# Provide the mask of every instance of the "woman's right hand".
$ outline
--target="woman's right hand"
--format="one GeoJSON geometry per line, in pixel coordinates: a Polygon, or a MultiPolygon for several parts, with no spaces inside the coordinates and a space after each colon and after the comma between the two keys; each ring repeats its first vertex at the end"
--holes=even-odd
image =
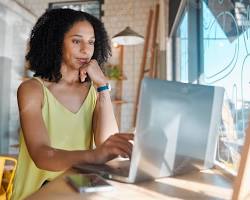
{"type": "Polygon", "coordinates": [[[79,75],[81,82],[84,82],[87,76],[88,75],[95,85],[98,87],[105,85],[108,81],[101,69],[98,63],[95,59],[91,59],[88,63],[84,64],[79,70],[79,75]]]}
{"type": "Polygon", "coordinates": [[[128,133],[116,133],[108,138],[106,141],[95,149],[94,148],[95,159],[95,163],[98,164],[102,164],[119,156],[126,158],[130,158],[131,156],[133,145],[130,141],[132,141],[134,137],[134,134],[128,133]]]}

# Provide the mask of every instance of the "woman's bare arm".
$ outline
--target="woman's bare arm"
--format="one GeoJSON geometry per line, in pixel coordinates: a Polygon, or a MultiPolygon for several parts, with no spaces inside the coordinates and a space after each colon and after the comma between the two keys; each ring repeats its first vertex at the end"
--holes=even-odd
{"type": "Polygon", "coordinates": [[[96,146],[98,146],[104,142],[107,138],[114,134],[119,132],[115,117],[114,115],[113,108],[109,92],[110,91],[106,90],[99,93],[98,94],[97,101],[94,113],[93,122],[93,128],[95,143],[96,146]]]}
{"type": "MultiPolygon", "coordinates": [[[[93,130],[94,134],[95,144],[97,146],[101,145],[104,141],[112,135],[119,132],[116,120],[114,115],[113,108],[109,92],[108,90],[105,90],[98,93],[96,106],[95,109],[93,119],[93,130]]],[[[91,79],[96,86],[98,87],[103,86],[107,84],[107,79],[101,70],[96,60],[92,59],[89,63],[80,68],[80,79],[83,80],[86,78],[86,74],[88,74],[91,79]]]]}

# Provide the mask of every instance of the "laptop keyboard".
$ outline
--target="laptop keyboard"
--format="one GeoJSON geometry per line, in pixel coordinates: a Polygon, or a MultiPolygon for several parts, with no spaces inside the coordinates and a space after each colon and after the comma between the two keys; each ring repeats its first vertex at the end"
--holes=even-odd
{"type": "Polygon", "coordinates": [[[130,161],[125,160],[127,161],[122,161],[112,162],[108,165],[104,164],[104,165],[84,164],[80,164],[73,167],[74,168],[79,170],[83,172],[92,173],[94,172],[105,176],[105,174],[112,174],[121,176],[126,177],[130,176],[129,175],[130,161]]]}

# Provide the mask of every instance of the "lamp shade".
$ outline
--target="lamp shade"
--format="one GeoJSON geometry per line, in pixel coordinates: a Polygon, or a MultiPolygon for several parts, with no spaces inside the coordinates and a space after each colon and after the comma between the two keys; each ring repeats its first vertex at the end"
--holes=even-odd
{"type": "Polygon", "coordinates": [[[114,36],[113,37],[111,40],[113,40],[111,41],[120,45],[134,45],[139,44],[144,42],[144,37],[140,35],[134,31],[128,26],[129,27],[127,27],[122,31],[114,36]]]}

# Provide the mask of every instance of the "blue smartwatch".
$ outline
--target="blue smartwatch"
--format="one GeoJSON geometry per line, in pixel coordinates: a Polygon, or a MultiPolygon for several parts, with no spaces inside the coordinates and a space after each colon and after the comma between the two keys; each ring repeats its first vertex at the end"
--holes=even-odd
{"type": "Polygon", "coordinates": [[[97,92],[101,92],[107,90],[111,91],[111,88],[109,83],[106,84],[106,85],[98,87],[97,90],[97,92]]]}

